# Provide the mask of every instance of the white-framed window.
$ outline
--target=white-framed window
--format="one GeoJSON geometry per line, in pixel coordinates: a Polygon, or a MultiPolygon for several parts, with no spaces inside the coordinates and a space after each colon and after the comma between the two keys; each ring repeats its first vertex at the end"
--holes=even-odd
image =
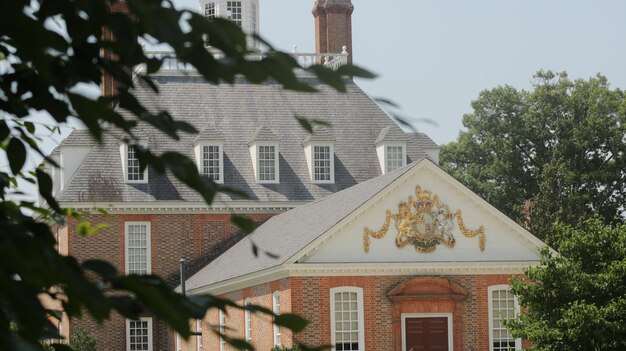
{"type": "Polygon", "coordinates": [[[489,305],[488,309],[489,317],[489,325],[490,351],[510,351],[521,350],[521,339],[515,339],[510,333],[505,324],[506,320],[513,319],[520,312],[520,308],[516,296],[512,294],[508,285],[497,285],[488,287],[488,293],[489,305]]]}
{"type": "Polygon", "coordinates": [[[152,330],[152,318],[141,318],[138,320],[126,320],[126,351],[153,351],[152,330]]]}
{"type": "Polygon", "coordinates": [[[399,168],[403,167],[406,163],[406,158],[405,149],[403,145],[386,145],[385,148],[385,174],[399,168]]]}
{"type": "Polygon", "coordinates": [[[176,350],[178,351],[182,351],[182,339],[180,335],[181,334],[176,333],[176,350]]]}
{"type": "MultiPolygon", "coordinates": [[[[120,150],[122,158],[124,181],[127,183],[148,183],[148,177],[147,166],[142,172],[140,165],[139,160],[137,156],[137,146],[124,144],[120,146],[120,150]]],[[[144,145],[141,146],[145,147],[144,145]]]]}
{"type": "Polygon", "coordinates": [[[278,145],[262,144],[257,145],[258,181],[260,183],[277,183],[279,179],[278,172],[279,172],[278,145]]]}
{"type": "MultiPolygon", "coordinates": [[[[245,336],[245,340],[250,343],[252,340],[252,315],[251,311],[247,310],[244,310],[244,324],[245,336]]],[[[251,302],[249,298],[246,298],[244,304],[247,307],[251,305],[251,302]]]]}
{"type": "Polygon", "coordinates": [[[150,222],[125,222],[125,262],[126,274],[151,274],[151,231],[150,222]]]}
{"type": "Polygon", "coordinates": [[[226,316],[224,311],[220,310],[219,311],[219,330],[221,335],[220,336],[219,350],[222,351],[226,351],[226,341],[224,337],[223,336],[226,332],[226,325],[225,327],[226,321],[226,316]]]}
{"type": "Polygon", "coordinates": [[[223,183],[223,175],[222,153],[220,145],[202,145],[202,174],[219,183],[223,183]]]}
{"type": "Polygon", "coordinates": [[[330,289],[331,343],[337,351],[357,350],[361,351],[365,350],[364,339],[364,320],[363,297],[363,289],[358,287],[337,287],[330,289]]]}
{"type": "MultiPolygon", "coordinates": [[[[280,313],[280,293],[279,291],[275,291],[272,295],[272,309],[274,313],[274,314],[279,315],[280,313]]],[[[274,346],[277,346],[281,345],[281,333],[280,326],[275,324],[273,324],[273,334],[274,346]]]]}
{"type": "Polygon", "coordinates": [[[252,30],[253,32],[257,32],[257,8],[256,4],[252,3],[251,6],[251,14],[252,30]]]}
{"type": "Polygon", "coordinates": [[[242,26],[242,2],[240,1],[227,1],[227,12],[228,18],[240,27],[242,26]]]}
{"type": "Polygon", "coordinates": [[[209,19],[214,19],[216,16],[216,6],[215,2],[209,2],[205,4],[204,13],[205,17],[206,17],[209,19]]]}
{"type": "Polygon", "coordinates": [[[197,321],[196,319],[196,333],[198,333],[196,339],[196,343],[197,351],[202,351],[202,320],[198,319],[197,321]]]}
{"type": "Polygon", "coordinates": [[[314,182],[319,183],[331,183],[334,181],[333,162],[334,155],[333,154],[333,149],[331,145],[313,145],[313,178],[314,182]]]}

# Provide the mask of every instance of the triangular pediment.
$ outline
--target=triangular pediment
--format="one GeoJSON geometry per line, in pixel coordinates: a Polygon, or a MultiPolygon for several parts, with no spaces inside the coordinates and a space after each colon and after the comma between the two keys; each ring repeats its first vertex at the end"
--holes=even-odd
{"type": "Polygon", "coordinates": [[[358,207],[349,215],[293,257],[291,263],[358,263],[465,262],[469,263],[492,262],[538,262],[540,257],[539,250],[544,244],[428,160],[423,160],[380,192],[358,207]]]}

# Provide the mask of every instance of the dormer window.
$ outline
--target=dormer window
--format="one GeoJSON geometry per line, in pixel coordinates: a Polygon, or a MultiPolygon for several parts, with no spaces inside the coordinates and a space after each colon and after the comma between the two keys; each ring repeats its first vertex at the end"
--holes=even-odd
{"type": "Polygon", "coordinates": [[[280,178],[279,169],[279,146],[277,137],[268,127],[259,127],[254,133],[248,145],[249,146],[253,169],[257,183],[267,183],[265,184],[279,183],[280,178]]]}
{"type": "Polygon", "coordinates": [[[385,174],[399,168],[403,167],[406,163],[406,154],[404,145],[387,145],[385,148],[386,157],[385,155],[385,168],[386,166],[385,174]]]}
{"type": "Polygon", "coordinates": [[[334,183],[335,179],[334,164],[334,138],[332,129],[324,127],[316,127],[313,132],[305,138],[303,145],[310,177],[313,184],[327,184],[334,183]]]}
{"type": "Polygon", "coordinates": [[[217,183],[224,183],[223,174],[223,157],[222,144],[215,142],[203,142],[196,146],[199,155],[198,159],[199,171],[202,175],[206,176],[217,183]]]}
{"type": "MultiPolygon", "coordinates": [[[[147,167],[142,170],[139,162],[137,149],[137,145],[120,144],[120,152],[122,160],[124,179],[126,183],[148,183],[148,176],[147,167]]],[[[140,146],[145,147],[144,144],[140,146]]]]}
{"type": "Polygon", "coordinates": [[[406,144],[407,136],[398,126],[394,125],[382,129],[378,137],[375,142],[376,149],[382,174],[385,174],[402,167],[407,164],[406,144]]]}
{"type": "Polygon", "coordinates": [[[278,182],[278,149],[277,145],[258,145],[258,179],[259,183],[273,183],[278,182]]]}

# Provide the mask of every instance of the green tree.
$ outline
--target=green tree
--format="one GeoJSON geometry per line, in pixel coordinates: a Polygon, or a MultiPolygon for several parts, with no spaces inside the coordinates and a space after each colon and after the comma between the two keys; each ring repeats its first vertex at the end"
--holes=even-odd
{"type": "Polygon", "coordinates": [[[70,347],[75,351],[95,351],[96,349],[97,339],[95,335],[84,329],[79,329],[78,331],[71,335],[69,342],[70,347]]]}
{"type": "Polygon", "coordinates": [[[537,236],[545,239],[555,221],[576,225],[594,213],[610,224],[624,219],[626,196],[626,100],[623,90],[611,88],[606,78],[600,75],[586,80],[570,80],[565,73],[557,74],[541,71],[535,74],[532,91],[517,90],[509,85],[483,91],[472,104],[473,112],[464,116],[463,121],[466,130],[461,132],[457,140],[444,146],[440,155],[442,167],[467,186],[503,212],[528,228],[537,236]]]}
{"type": "Polygon", "coordinates": [[[558,254],[545,249],[539,266],[527,269],[527,279],[515,279],[512,283],[512,292],[518,296],[523,312],[517,319],[509,322],[508,326],[514,335],[531,341],[535,350],[597,350],[608,351],[626,350],[626,283],[626,224],[612,226],[603,224],[600,219],[596,218],[585,221],[578,230],[570,226],[558,225],[555,234],[556,241],[560,249],[558,254]]]}
{"type": "MultiPolygon", "coordinates": [[[[99,141],[104,133],[122,133],[124,141],[132,145],[136,139],[133,130],[138,123],[146,123],[176,140],[181,133],[197,133],[191,125],[177,121],[165,111],[150,111],[133,96],[133,85],[140,81],[157,90],[150,77],[167,57],[150,58],[145,55],[140,43],[169,45],[179,60],[192,65],[208,82],[231,83],[237,75],[257,84],[272,78],[288,89],[313,92],[314,88],[298,80],[294,71],[304,69],[341,91],[345,90],[343,76],[372,76],[367,72],[352,66],[343,66],[336,73],[320,65],[303,68],[288,54],[276,51],[260,37],[256,36],[269,50],[262,60],[249,60],[245,34],[231,21],[220,19],[209,21],[194,12],[176,10],[170,0],[12,0],[3,2],[0,16],[0,146],[8,159],[10,171],[0,172],[0,350],[35,350],[43,348],[40,340],[59,337],[48,316],[60,317],[60,311],[46,310],[37,296],[45,294],[62,302],[64,310],[71,319],[86,314],[101,322],[115,312],[134,320],[144,309],[165,321],[185,338],[190,334],[188,320],[202,317],[208,308],[222,308],[232,303],[212,297],[184,297],[172,291],[159,276],[125,276],[106,262],[94,260],[80,263],[72,257],[58,255],[48,224],[55,221],[62,222],[66,216],[81,217],[75,212],[60,208],[51,194],[52,180],[41,168],[28,173],[24,167],[28,153],[39,153],[49,164],[56,165],[40,148],[42,128],[27,118],[34,112],[46,113],[57,123],[64,123],[72,116],[85,124],[95,139],[99,141]],[[48,202],[45,208],[31,202],[14,200],[18,179],[38,184],[39,194],[48,202]],[[100,87],[103,72],[109,75],[118,83],[115,96],[92,98],[83,93],[84,87],[100,87]],[[224,55],[214,56],[206,49],[205,42],[224,55]],[[145,65],[145,71],[132,70],[139,65],[145,65]],[[121,110],[127,111],[132,117],[123,118],[121,110]]],[[[142,167],[149,166],[159,173],[168,172],[199,192],[209,204],[217,191],[230,191],[199,175],[192,160],[173,152],[154,154],[148,149],[138,147],[142,167]]],[[[299,331],[305,326],[304,321],[292,315],[274,316],[271,311],[252,306],[252,310],[272,315],[276,323],[299,331]]],[[[236,217],[235,223],[249,230],[252,221],[236,217]]],[[[86,236],[98,228],[83,224],[79,230],[86,236]]],[[[250,348],[246,341],[226,339],[236,347],[250,348]]],[[[310,130],[313,121],[300,120],[304,127],[310,130]]],[[[58,127],[54,124],[46,127],[52,134],[58,127]]],[[[64,345],[52,345],[59,350],[64,345]]]]}

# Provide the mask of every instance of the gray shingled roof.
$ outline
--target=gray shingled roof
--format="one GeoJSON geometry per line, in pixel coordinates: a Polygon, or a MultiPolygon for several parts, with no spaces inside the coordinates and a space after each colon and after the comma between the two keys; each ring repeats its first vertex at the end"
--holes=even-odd
{"type": "Polygon", "coordinates": [[[380,176],[306,205],[300,206],[271,218],[267,222],[260,226],[250,235],[239,242],[187,280],[186,285],[188,289],[198,288],[280,265],[304,248],[393,182],[419,163],[416,162],[382,176],[380,176]],[[254,257],[252,249],[253,243],[262,250],[268,251],[279,258],[274,258],[264,254],[254,257]]]}
{"type": "Polygon", "coordinates": [[[202,129],[194,140],[194,142],[202,140],[221,141],[225,140],[224,139],[223,134],[219,132],[216,128],[210,125],[208,125],[203,129],[202,129]]]}
{"type": "MultiPolygon", "coordinates": [[[[139,100],[150,108],[168,110],[174,118],[188,122],[201,131],[210,126],[223,135],[225,185],[245,191],[255,201],[313,201],[381,174],[374,143],[381,130],[395,124],[355,83],[347,81],[347,93],[341,93],[313,79],[308,82],[319,89],[320,93],[303,93],[284,91],[280,85],[270,82],[261,85],[251,84],[240,78],[234,85],[212,85],[195,76],[163,76],[154,78],[160,92],[157,96],[150,88],[139,85],[135,92],[139,100]],[[308,135],[296,119],[294,115],[327,121],[332,124],[332,134],[337,138],[334,144],[335,160],[335,184],[311,184],[302,142],[308,135]],[[260,127],[266,127],[279,137],[279,151],[280,184],[256,184],[249,149],[247,143],[260,127]]],[[[118,143],[120,138],[108,133],[101,144],[93,147],[71,180],[57,196],[59,201],[203,201],[200,196],[172,176],[159,175],[149,169],[149,184],[128,184],[124,182],[118,143]]],[[[193,159],[193,143],[198,135],[182,134],[180,140],[176,141],[147,126],[137,132],[154,152],[160,153],[166,150],[175,150],[193,159]]],[[[437,148],[436,144],[424,134],[407,134],[407,164],[426,156],[425,150],[437,148]]],[[[237,200],[236,195],[220,194],[215,200],[237,200]]]]}
{"type": "Polygon", "coordinates": [[[307,134],[303,142],[303,144],[314,141],[330,141],[334,142],[336,139],[334,134],[332,128],[325,126],[318,126],[313,129],[313,133],[307,134]]]}
{"type": "Polygon", "coordinates": [[[386,141],[405,141],[409,139],[409,135],[400,129],[396,124],[392,126],[388,126],[383,128],[380,132],[376,140],[375,139],[375,144],[377,144],[386,141]]]}

